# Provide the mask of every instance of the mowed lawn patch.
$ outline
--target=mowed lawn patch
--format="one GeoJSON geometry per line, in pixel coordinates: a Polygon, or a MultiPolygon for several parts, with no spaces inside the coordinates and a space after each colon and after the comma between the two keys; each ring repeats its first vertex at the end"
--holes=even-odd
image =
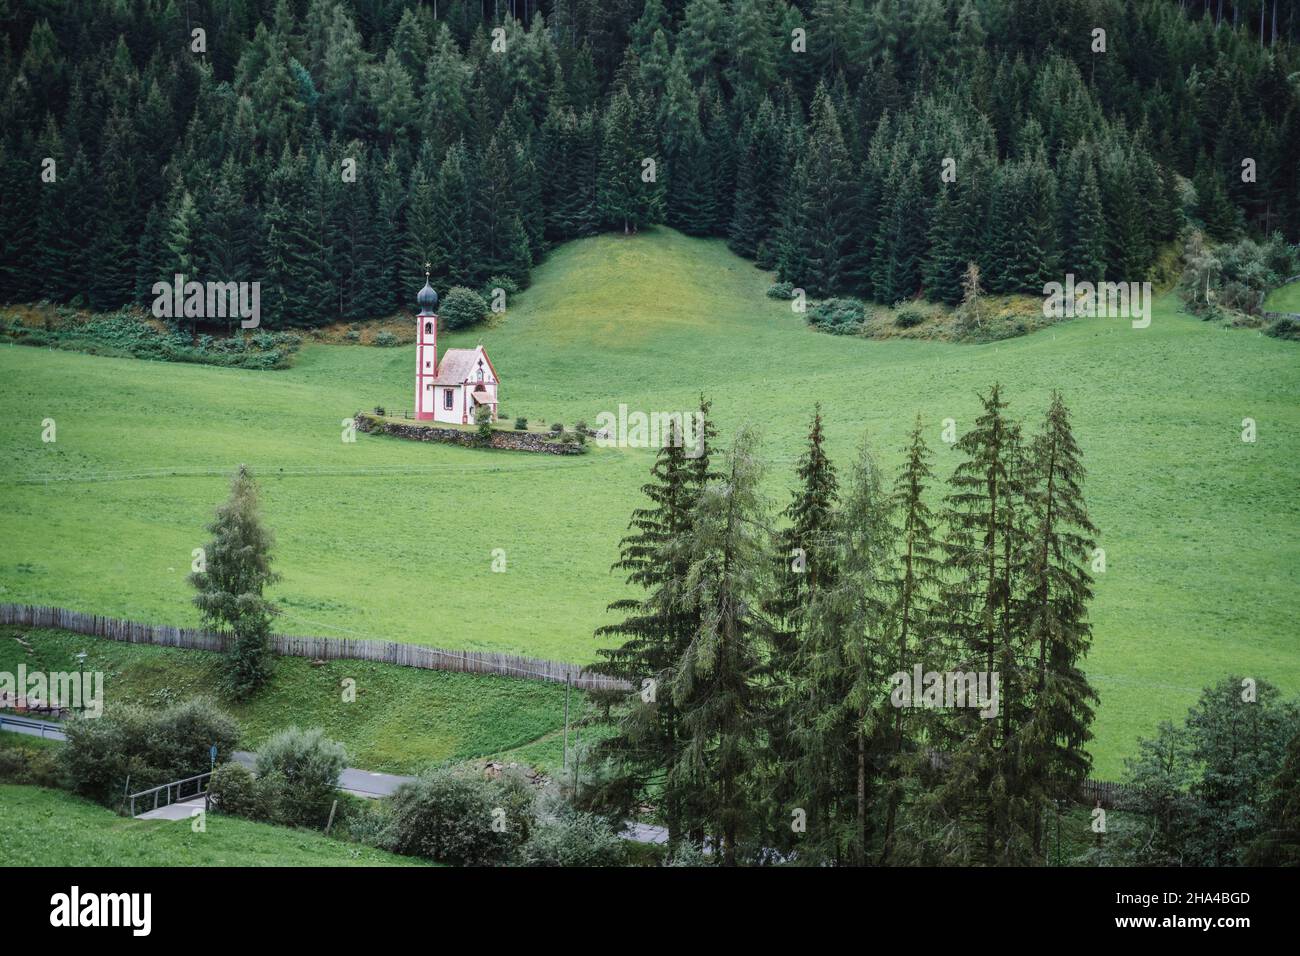
{"type": "Polygon", "coordinates": [[[83,670],[104,672],[105,711],[127,703],[156,708],[198,696],[210,696],[235,717],[241,728],[240,748],[254,751],[273,733],[290,725],[324,728],[327,735],[346,744],[350,765],[367,770],[413,774],[432,764],[494,756],[532,744],[563,728],[564,686],[544,682],[424,670],[368,662],[332,661],[315,666],[303,658],[278,657],[271,684],[246,703],[232,703],[222,697],[219,684],[223,661],[221,655],[209,652],[128,644],[56,631],[0,627],[0,671],[15,673],[22,662],[29,671],[71,671],[78,668],[76,653],[87,652],[83,670]],[[355,681],[355,702],[344,701],[347,679],[355,681]],[[31,652],[14,638],[21,633],[31,652]]]}
{"type": "MultiPolygon", "coordinates": [[[[927,425],[939,478],[947,478],[958,456],[939,440],[945,418],[966,430],[978,410],[977,392],[1000,380],[1015,414],[1034,430],[1054,388],[1063,391],[1089,473],[1085,491],[1107,560],[1092,610],[1096,644],[1086,666],[1101,695],[1093,745],[1097,776],[1117,776],[1137,737],[1184,713],[1201,687],[1228,673],[1267,677],[1289,692],[1300,690],[1300,655],[1293,628],[1300,611],[1300,508],[1293,474],[1300,435],[1300,358],[1295,344],[1240,330],[1226,330],[1179,313],[1173,297],[1158,300],[1150,328],[1136,329],[1125,319],[1077,319],[1029,336],[986,345],[861,340],[814,333],[786,303],[764,297],[771,279],[722,245],[657,228],[634,237],[602,236],[558,248],[535,272],[535,283],[483,328],[443,337],[442,346],[484,343],[501,377],[503,416],[595,424],[599,412],[689,410],[703,391],[712,399],[723,442],[747,419],[763,434],[774,510],[784,505],[814,401],[823,404],[829,452],[843,469],[866,434],[882,466],[891,471],[918,412],[927,425]],[[1255,443],[1240,440],[1245,417],[1258,423],[1255,443]]],[[[0,487],[5,497],[0,599],[53,604],[158,622],[196,623],[185,575],[233,466],[246,461],[262,479],[266,518],[277,534],[279,630],[503,651],[589,663],[607,604],[627,592],[609,569],[654,455],[646,449],[600,449],[576,458],[489,452],[364,435],[343,443],[341,419],[379,403],[390,412],[411,407],[413,350],[307,345],[290,371],[265,373],[109,359],[15,347],[0,350],[0,487]],[[45,417],[57,420],[57,443],[39,441],[45,417]],[[495,549],[505,552],[505,573],[492,572],[495,549]]]]}
{"type": "Polygon", "coordinates": [[[145,867],[219,866],[423,866],[427,861],[399,856],[306,831],[283,828],[215,814],[206,815],[205,832],[193,832],[191,821],[136,820],[122,817],[105,808],[65,792],[34,787],[0,784],[0,857],[8,867],[132,866],[145,867]]]}

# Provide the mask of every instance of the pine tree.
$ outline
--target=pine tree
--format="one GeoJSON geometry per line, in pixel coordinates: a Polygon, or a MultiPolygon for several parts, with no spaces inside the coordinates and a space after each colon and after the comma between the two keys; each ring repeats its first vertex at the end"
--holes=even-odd
{"type": "Polygon", "coordinates": [[[369,315],[384,316],[392,314],[403,299],[398,280],[401,242],[401,222],[404,210],[405,193],[395,158],[390,154],[378,174],[374,234],[373,266],[370,276],[370,287],[366,294],[369,315]]]}
{"type": "Polygon", "coordinates": [[[781,185],[785,171],[786,144],[782,125],[770,99],[764,99],[754,116],[742,129],[737,161],[734,209],[728,234],[730,247],[740,255],[755,258],[760,266],[771,267],[781,207],[781,185]]]}
{"type": "Polygon", "coordinates": [[[272,533],[263,524],[259,511],[257,486],[249,469],[241,465],[235,474],[228,500],[218,508],[214,519],[206,528],[214,537],[204,549],[204,569],[190,574],[190,581],[198,593],[194,599],[205,623],[232,636],[224,679],[229,692],[241,699],[259,689],[271,675],[270,622],[276,608],[263,596],[264,589],[280,577],[271,570],[272,533]]]}
{"type": "MultiPolygon", "coordinates": [[[[1069,414],[1058,393],[1054,393],[1042,432],[1032,441],[1031,482],[1027,483],[1025,508],[1028,530],[1022,601],[1023,629],[1035,671],[1031,684],[1032,710],[1028,715],[1022,759],[1033,779],[1041,810],[1050,799],[1068,799],[1087,775],[1092,762],[1083,747],[1092,736],[1089,727],[1098,698],[1081,666],[1091,644],[1091,628],[1087,621],[1087,605],[1092,596],[1092,580],[1088,570],[1096,529],[1089,520],[1083,498],[1081,453],[1070,428],[1069,414]]],[[[1036,821],[1034,848],[1040,850],[1041,821],[1036,821]]]]}
{"type": "Polygon", "coordinates": [[[650,171],[643,161],[656,158],[638,113],[638,107],[628,89],[621,89],[612,97],[603,119],[597,198],[597,204],[602,222],[608,226],[622,229],[625,235],[655,220],[662,214],[663,192],[656,165],[654,178],[647,181],[650,171]]]}
{"type": "Polygon", "coordinates": [[[806,290],[810,296],[828,296],[841,290],[843,285],[843,258],[857,234],[854,215],[852,168],[836,112],[827,88],[819,86],[812,108],[812,119],[806,142],[798,150],[793,173],[785,195],[777,265],[780,278],[806,290]]]}
{"type": "Polygon", "coordinates": [[[627,583],[645,592],[641,598],[625,598],[611,604],[608,610],[623,613],[623,621],[597,629],[596,637],[617,636],[625,639],[621,646],[598,651],[600,672],[632,684],[632,694],[614,694],[608,705],[617,707],[613,733],[597,745],[596,757],[610,761],[614,769],[594,797],[597,808],[625,820],[653,792],[659,792],[670,844],[675,847],[683,839],[688,822],[686,790],[670,772],[681,761],[683,744],[680,710],[670,678],[698,625],[698,612],[678,602],[689,569],[685,554],[670,550],[691,531],[693,505],[710,478],[708,460],[710,451],[701,434],[700,456],[688,459],[683,434],[675,430],[658,453],[650,481],[642,489],[650,504],[633,512],[629,534],[620,543],[620,558],[613,568],[627,573],[627,583]]]}
{"type": "Polygon", "coordinates": [[[947,576],[952,583],[944,596],[951,657],[962,669],[981,667],[987,675],[999,674],[999,712],[989,720],[968,709],[956,716],[953,726],[955,749],[940,796],[958,812],[975,810],[983,832],[982,861],[989,864],[1030,857],[1033,821],[1024,813],[1022,786],[1014,751],[1022,714],[1017,695],[1025,652],[1017,627],[1017,597],[1022,566],[1023,527],[1020,521],[1023,480],[1019,426],[1006,417],[1000,386],[994,385],[981,400],[983,408],[973,427],[960,438],[955,448],[965,456],[951,476],[945,547],[947,576]]]}
{"type": "MultiPolygon", "coordinates": [[[[923,436],[922,420],[918,415],[905,454],[905,461],[892,492],[892,509],[898,520],[899,537],[893,576],[889,582],[890,598],[888,621],[895,644],[891,651],[894,673],[908,673],[918,661],[926,672],[936,669],[942,658],[936,641],[934,607],[941,584],[939,550],[934,517],[925,497],[933,477],[929,462],[930,453],[923,436]]],[[[907,709],[894,707],[890,736],[886,817],[881,855],[882,862],[887,862],[892,854],[898,808],[902,800],[908,753],[919,736],[907,709]]]]}
{"type": "Polygon", "coordinates": [[[795,806],[806,813],[807,835],[800,840],[800,853],[813,862],[865,864],[873,837],[879,773],[886,756],[884,708],[888,701],[886,675],[889,650],[884,641],[888,599],[886,583],[892,538],[890,502],[865,442],[851,471],[834,523],[836,577],[820,588],[804,616],[791,682],[791,699],[796,702],[790,723],[794,751],[795,806]]]}
{"type": "Polygon", "coordinates": [[[1055,229],[1057,217],[1055,189],[1051,172],[1041,158],[1004,164],[994,176],[990,234],[992,238],[992,274],[989,287],[998,292],[1028,292],[1041,293],[1043,284],[1051,280],[1055,273],[1055,229]]]}
{"type": "Polygon", "coordinates": [[[1067,187],[1069,192],[1061,213],[1068,218],[1061,231],[1064,238],[1065,254],[1064,271],[1075,275],[1077,281],[1099,282],[1105,277],[1105,223],[1100,191],[1094,167],[1087,157],[1081,157],[1070,172],[1072,178],[1067,187]]]}
{"type": "MultiPolygon", "coordinates": [[[[459,142],[448,149],[443,162],[438,169],[435,189],[432,195],[433,207],[428,221],[434,237],[432,252],[435,274],[443,276],[448,284],[474,285],[482,271],[482,254],[478,244],[480,232],[475,227],[478,201],[476,177],[470,163],[465,143],[459,142]]],[[[412,234],[411,217],[417,210],[408,202],[407,234],[409,244],[412,234]]],[[[424,223],[424,213],[420,212],[419,222],[424,223]]]]}
{"type": "Polygon", "coordinates": [[[773,594],[765,604],[771,631],[767,674],[772,686],[768,726],[771,775],[770,800],[776,810],[773,833],[783,844],[789,842],[790,831],[784,820],[797,789],[795,749],[792,739],[796,711],[802,706],[795,685],[798,642],[808,608],[822,587],[835,579],[835,510],[838,499],[838,484],[833,465],[825,453],[821,411],[819,404],[814,410],[805,450],[796,467],[799,484],[782,516],[791,524],[777,534],[773,594]]]}
{"type": "Polygon", "coordinates": [[[520,209],[516,201],[515,186],[516,174],[509,154],[499,138],[494,135],[480,159],[474,207],[474,230],[479,257],[474,278],[476,282],[494,276],[509,276],[521,285],[525,284],[531,261],[531,255],[520,209]]]}
{"type": "Polygon", "coordinates": [[[745,783],[755,763],[761,701],[757,681],[765,625],[759,605],[766,590],[768,533],[764,501],[759,490],[763,470],[757,456],[757,438],[750,429],[742,427],[728,453],[721,481],[710,483],[696,494],[688,533],[670,546],[669,553],[687,567],[681,590],[668,606],[680,603],[697,616],[695,629],[675,666],[671,682],[672,694],[681,710],[682,749],[676,764],[669,770],[670,785],[694,788],[724,865],[736,865],[738,845],[752,824],[754,801],[745,783]]]}

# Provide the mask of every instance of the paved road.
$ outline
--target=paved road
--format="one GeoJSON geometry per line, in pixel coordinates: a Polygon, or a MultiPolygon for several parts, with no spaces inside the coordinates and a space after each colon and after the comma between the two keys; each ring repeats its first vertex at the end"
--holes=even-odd
{"type": "MultiPolygon", "coordinates": [[[[372,772],[354,768],[346,768],[340,775],[337,786],[346,792],[369,798],[377,798],[391,795],[404,783],[415,780],[415,777],[372,772]]],[[[233,754],[232,759],[251,770],[254,766],[257,756],[252,752],[238,751],[233,754]]]]}

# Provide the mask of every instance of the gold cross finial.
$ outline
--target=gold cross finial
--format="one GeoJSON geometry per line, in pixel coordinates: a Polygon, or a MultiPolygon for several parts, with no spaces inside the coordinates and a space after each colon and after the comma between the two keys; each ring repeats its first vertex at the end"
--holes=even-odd
{"type": "Polygon", "coordinates": [[[426,282],[429,278],[430,274],[431,265],[427,260],[425,264],[426,276],[426,282]]]}

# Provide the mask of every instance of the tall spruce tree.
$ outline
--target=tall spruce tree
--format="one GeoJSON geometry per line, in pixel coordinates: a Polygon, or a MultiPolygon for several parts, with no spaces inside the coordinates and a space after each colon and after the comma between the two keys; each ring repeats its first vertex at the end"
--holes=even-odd
{"type": "Polygon", "coordinates": [[[954,714],[950,727],[937,737],[953,747],[951,764],[939,796],[958,817],[963,815],[982,832],[981,851],[975,856],[987,865],[1032,859],[1033,819],[1023,792],[1025,782],[1017,754],[1023,711],[1025,645],[1018,625],[1017,600],[1023,568],[1023,458],[1019,426],[1006,416],[1000,386],[995,384],[981,400],[982,409],[973,426],[958,441],[955,448],[964,455],[951,477],[947,499],[946,576],[951,583],[944,596],[950,659],[958,671],[982,670],[990,684],[994,673],[999,679],[998,712],[989,718],[969,706],[954,714]]]}
{"type": "Polygon", "coordinates": [[[835,107],[826,86],[819,86],[812,105],[810,125],[806,140],[797,150],[793,172],[785,193],[777,266],[779,278],[806,290],[809,295],[821,297],[836,293],[843,288],[844,255],[857,235],[851,162],[835,107]]]}
{"type": "MultiPolygon", "coordinates": [[[[1031,447],[1031,480],[1025,485],[1027,537],[1022,600],[1019,612],[1034,674],[1023,691],[1032,701],[1024,734],[1023,760],[1038,796],[1040,813],[1052,799],[1069,799],[1092,766],[1084,747],[1092,735],[1089,729],[1097,696],[1081,666],[1091,644],[1091,628],[1087,619],[1087,606],[1092,596],[1092,580],[1089,570],[1096,530],[1087,514],[1082,489],[1084,474],[1080,450],[1070,428],[1069,414],[1059,394],[1054,392],[1044,425],[1031,447]]],[[[1034,834],[1034,851],[1041,851],[1041,823],[1038,819],[1034,834]]]]}
{"type": "Polygon", "coordinates": [[[615,730],[597,745],[596,757],[609,762],[612,769],[592,796],[596,809],[626,820],[641,803],[658,793],[671,844],[675,848],[686,835],[689,811],[686,786],[672,772],[682,758],[683,738],[681,714],[671,678],[699,623],[698,611],[679,601],[689,567],[685,555],[671,549],[691,531],[693,505],[712,477],[708,461],[710,449],[702,432],[699,445],[687,446],[685,431],[677,425],[659,452],[648,483],[641,489],[650,504],[635,510],[614,569],[626,572],[628,583],[644,592],[641,597],[619,599],[608,610],[624,614],[622,622],[597,628],[596,637],[624,637],[622,645],[598,651],[600,672],[632,684],[632,693],[603,694],[615,730]]]}
{"type": "Polygon", "coordinates": [[[874,838],[880,772],[887,754],[884,711],[888,701],[887,580],[892,540],[890,501],[865,441],[854,463],[834,523],[836,578],[819,589],[803,618],[793,670],[792,697],[797,702],[791,722],[796,766],[794,806],[785,808],[787,821],[792,810],[806,814],[806,836],[799,841],[800,858],[810,863],[865,864],[874,838]]]}
{"type": "Polygon", "coordinates": [[[758,678],[766,626],[760,607],[769,576],[767,511],[759,487],[762,475],[755,432],[743,426],[728,451],[721,479],[702,488],[695,499],[689,531],[670,546],[669,553],[687,567],[681,588],[664,607],[679,606],[696,615],[695,628],[674,669],[671,691],[681,710],[683,746],[676,765],[669,772],[670,787],[683,786],[694,789],[704,810],[703,823],[719,850],[723,865],[736,865],[739,846],[753,825],[755,801],[746,783],[757,760],[758,730],[762,706],[758,678]]]}
{"type": "MultiPolygon", "coordinates": [[[[942,660],[941,649],[937,646],[934,616],[940,586],[940,546],[936,536],[936,520],[925,497],[933,478],[929,452],[919,414],[905,452],[905,461],[893,488],[892,507],[898,526],[898,539],[890,589],[889,624],[894,645],[890,648],[894,673],[908,673],[917,662],[925,673],[937,669],[942,660]]],[[[887,795],[881,862],[888,862],[893,851],[897,814],[904,795],[904,776],[909,772],[908,759],[920,735],[908,709],[896,707],[890,732],[887,795]]]]}
{"type": "Polygon", "coordinates": [[[790,523],[775,536],[773,592],[765,607],[770,623],[770,643],[766,672],[771,689],[767,709],[769,800],[773,821],[770,838],[783,849],[791,847],[793,835],[788,825],[789,808],[798,789],[798,761],[793,735],[801,702],[798,685],[799,640],[804,630],[806,612],[821,589],[835,580],[835,511],[838,500],[838,484],[834,467],[825,452],[821,409],[816,405],[805,448],[796,469],[799,482],[782,516],[790,523]]]}

